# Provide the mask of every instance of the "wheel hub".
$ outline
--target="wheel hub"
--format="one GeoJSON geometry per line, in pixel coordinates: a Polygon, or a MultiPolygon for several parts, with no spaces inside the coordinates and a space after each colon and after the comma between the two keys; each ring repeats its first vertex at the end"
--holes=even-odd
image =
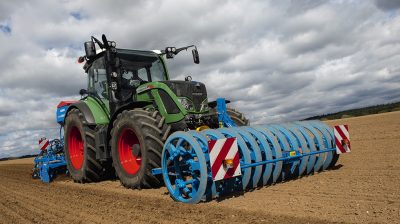
{"type": "Polygon", "coordinates": [[[120,135],[118,142],[118,149],[119,161],[121,165],[125,172],[132,175],[137,173],[139,171],[141,164],[141,150],[140,143],[137,137],[137,136],[133,130],[128,128],[124,128],[126,129],[123,129],[120,135]]]}
{"type": "Polygon", "coordinates": [[[68,137],[69,158],[74,169],[78,170],[82,168],[84,157],[84,143],[79,129],[75,126],[73,126],[68,137]]]}

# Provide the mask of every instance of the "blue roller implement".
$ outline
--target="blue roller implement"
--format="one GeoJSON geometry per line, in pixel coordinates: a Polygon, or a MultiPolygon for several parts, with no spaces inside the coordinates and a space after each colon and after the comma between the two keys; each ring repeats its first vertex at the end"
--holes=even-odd
{"type": "Polygon", "coordinates": [[[202,131],[174,132],[166,141],[162,155],[162,169],[153,171],[154,175],[162,173],[165,184],[171,196],[174,200],[186,203],[197,203],[237,192],[241,192],[265,185],[287,180],[322,171],[334,165],[332,159],[336,154],[336,146],[334,136],[334,129],[319,121],[304,121],[291,123],[238,127],[228,127],[217,129],[207,129],[202,131]]]}

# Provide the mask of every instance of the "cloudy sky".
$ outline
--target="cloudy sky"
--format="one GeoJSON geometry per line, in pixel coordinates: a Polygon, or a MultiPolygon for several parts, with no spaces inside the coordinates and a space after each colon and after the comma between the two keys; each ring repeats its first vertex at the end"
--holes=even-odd
{"type": "Polygon", "coordinates": [[[55,119],[55,108],[60,99],[79,99],[78,91],[86,86],[86,78],[80,64],[76,64],[77,57],[83,54],[83,43],[92,35],[99,36],[104,33],[121,48],[148,49],[162,49],[168,46],[181,46],[197,44],[201,60],[200,66],[193,64],[190,53],[182,53],[169,63],[172,79],[182,79],[187,75],[206,84],[210,98],[225,97],[232,100],[234,106],[246,114],[253,123],[264,123],[296,120],[311,116],[364,106],[400,101],[400,1],[395,0],[345,1],[290,0],[276,1],[179,1],[175,0],[155,1],[132,1],[128,5],[125,0],[103,1],[90,0],[28,1],[0,1],[0,157],[15,156],[37,152],[37,139],[42,136],[55,137],[58,131],[55,119]]]}

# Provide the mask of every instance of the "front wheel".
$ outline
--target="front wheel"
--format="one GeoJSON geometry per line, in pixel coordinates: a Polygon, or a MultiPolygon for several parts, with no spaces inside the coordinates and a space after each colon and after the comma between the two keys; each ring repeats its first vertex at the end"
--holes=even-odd
{"type": "MultiPolygon", "coordinates": [[[[234,109],[227,107],[226,110],[227,113],[234,123],[238,126],[248,126],[250,125],[250,121],[244,116],[244,114],[234,109]]],[[[216,109],[212,109],[211,114],[212,112],[212,121],[213,125],[210,126],[213,128],[217,128],[219,127],[218,123],[218,119],[216,109]]]]}
{"type": "Polygon", "coordinates": [[[149,188],[162,186],[162,177],[153,176],[151,172],[152,169],[161,167],[161,153],[163,148],[163,144],[168,135],[171,127],[165,123],[165,119],[162,118],[156,110],[152,112],[141,109],[136,109],[124,111],[118,115],[116,120],[114,121],[111,133],[111,145],[113,164],[117,175],[123,185],[128,188],[149,188]]]}
{"type": "Polygon", "coordinates": [[[227,108],[227,112],[230,117],[234,122],[237,126],[248,126],[250,125],[250,121],[245,117],[243,113],[240,112],[235,109],[229,108],[227,108]]]}

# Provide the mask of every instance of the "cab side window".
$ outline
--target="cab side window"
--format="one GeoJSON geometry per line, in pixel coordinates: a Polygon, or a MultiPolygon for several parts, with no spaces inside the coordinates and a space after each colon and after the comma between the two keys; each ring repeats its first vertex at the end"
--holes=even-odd
{"type": "Polygon", "coordinates": [[[137,70],[138,76],[141,80],[145,81],[149,81],[148,78],[148,76],[146,68],[141,68],[137,70]]]}
{"type": "Polygon", "coordinates": [[[104,58],[102,57],[93,62],[93,63],[88,72],[89,74],[89,84],[88,88],[89,92],[94,93],[98,97],[101,99],[108,99],[108,95],[107,80],[105,67],[104,62],[104,58]]]}

